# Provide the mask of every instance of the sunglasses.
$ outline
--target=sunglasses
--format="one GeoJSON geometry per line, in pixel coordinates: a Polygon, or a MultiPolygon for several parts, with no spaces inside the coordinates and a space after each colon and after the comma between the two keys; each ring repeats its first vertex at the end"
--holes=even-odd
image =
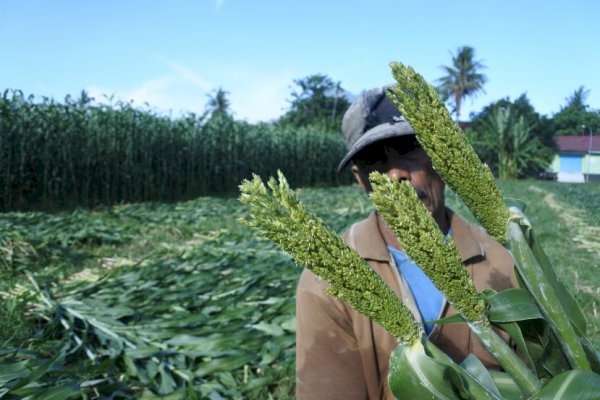
{"type": "Polygon", "coordinates": [[[359,166],[374,164],[385,159],[389,151],[393,149],[397,154],[402,155],[421,148],[420,144],[414,135],[404,136],[387,139],[371,144],[358,152],[353,158],[353,162],[359,166]]]}

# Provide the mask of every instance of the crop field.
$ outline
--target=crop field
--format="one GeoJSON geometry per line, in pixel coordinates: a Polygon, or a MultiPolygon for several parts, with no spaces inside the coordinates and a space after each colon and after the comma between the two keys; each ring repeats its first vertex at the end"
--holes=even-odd
{"type": "Polygon", "coordinates": [[[0,211],[70,209],[81,205],[91,207],[102,204],[134,203],[144,201],[182,201],[206,195],[235,194],[240,180],[250,177],[251,173],[274,174],[280,168],[292,183],[305,186],[326,185],[331,186],[350,182],[351,173],[336,174],[335,168],[346,150],[342,138],[315,127],[274,126],[267,124],[251,124],[228,117],[209,118],[192,114],[172,119],[148,110],[137,109],[130,104],[94,105],[66,98],[62,103],[47,98],[38,103],[33,96],[26,97],[19,90],[5,90],[0,96],[0,211]]]}
{"type": "MultiPolygon", "coordinates": [[[[65,398],[159,398],[189,398],[226,399],[235,398],[277,399],[294,398],[294,292],[300,268],[271,244],[237,222],[245,210],[234,197],[202,197],[183,203],[139,203],[55,213],[30,212],[0,214],[0,397],[65,398]]],[[[590,336],[596,349],[600,351],[600,184],[574,185],[534,181],[499,181],[504,196],[518,198],[529,204],[526,211],[542,244],[562,280],[575,295],[588,319],[590,336]]],[[[369,199],[355,186],[302,189],[298,192],[307,207],[340,233],[372,210],[369,199]]],[[[448,204],[469,219],[469,214],[452,193],[448,193],[448,204]]]]}

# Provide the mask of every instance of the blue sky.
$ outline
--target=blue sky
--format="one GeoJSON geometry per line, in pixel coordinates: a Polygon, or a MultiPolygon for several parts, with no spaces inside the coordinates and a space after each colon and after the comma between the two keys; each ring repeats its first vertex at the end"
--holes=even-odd
{"type": "Polygon", "coordinates": [[[464,44],[474,47],[478,58],[487,66],[486,93],[465,102],[462,115],[477,111],[491,102],[508,96],[513,99],[526,92],[537,111],[548,115],[557,112],[571,93],[582,84],[589,90],[588,104],[594,109],[600,109],[600,2],[595,0],[547,1],[528,0],[481,1],[385,0],[357,1],[293,0],[99,1],[54,1],[0,0],[0,89],[20,89],[27,93],[62,100],[67,93],[76,96],[84,89],[101,101],[103,94],[142,105],[146,103],[158,111],[172,110],[173,116],[185,111],[201,112],[204,108],[208,93],[220,86],[228,91],[236,117],[250,121],[269,120],[281,115],[288,106],[294,80],[316,73],[327,74],[353,94],[391,82],[389,61],[400,61],[412,66],[431,82],[442,76],[441,65],[450,63],[451,53],[464,44]]]}

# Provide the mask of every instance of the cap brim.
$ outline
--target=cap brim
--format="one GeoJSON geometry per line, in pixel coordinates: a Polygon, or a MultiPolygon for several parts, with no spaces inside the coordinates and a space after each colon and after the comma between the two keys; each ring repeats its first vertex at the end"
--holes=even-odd
{"type": "Polygon", "coordinates": [[[414,135],[415,133],[409,122],[403,121],[394,123],[386,123],[378,125],[363,134],[353,145],[348,151],[338,166],[338,172],[341,172],[355,155],[363,149],[372,144],[390,138],[410,135],[414,135]]]}

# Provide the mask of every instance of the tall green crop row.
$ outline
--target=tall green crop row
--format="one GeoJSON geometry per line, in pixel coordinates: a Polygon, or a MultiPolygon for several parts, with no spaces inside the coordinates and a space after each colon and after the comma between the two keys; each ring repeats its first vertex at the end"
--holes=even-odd
{"type": "Polygon", "coordinates": [[[221,117],[206,119],[190,114],[176,119],[137,109],[126,103],[107,105],[93,105],[67,97],[62,104],[45,98],[39,102],[18,92],[6,90],[0,97],[0,210],[85,206],[142,201],[172,201],[192,198],[201,195],[234,193],[239,182],[253,173],[273,175],[278,169],[282,170],[294,186],[349,183],[349,175],[337,176],[335,168],[344,151],[344,146],[339,136],[308,129],[295,129],[264,124],[251,124],[221,117]]]}

